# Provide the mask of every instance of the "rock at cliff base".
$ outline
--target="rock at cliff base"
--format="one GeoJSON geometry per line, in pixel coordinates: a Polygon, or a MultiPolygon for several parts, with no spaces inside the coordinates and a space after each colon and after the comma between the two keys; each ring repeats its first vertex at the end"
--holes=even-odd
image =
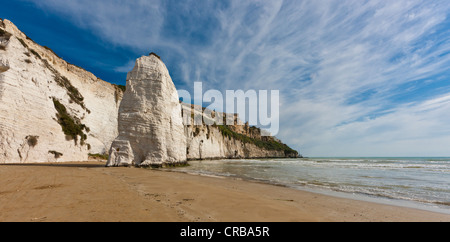
{"type": "Polygon", "coordinates": [[[164,63],[154,55],[139,57],[132,71],[128,72],[126,90],[119,109],[118,125],[119,135],[112,144],[108,161],[106,166],[126,166],[130,165],[141,166],[163,166],[186,162],[186,139],[184,133],[184,128],[181,115],[181,107],[179,103],[178,94],[167,69],[164,63]]]}

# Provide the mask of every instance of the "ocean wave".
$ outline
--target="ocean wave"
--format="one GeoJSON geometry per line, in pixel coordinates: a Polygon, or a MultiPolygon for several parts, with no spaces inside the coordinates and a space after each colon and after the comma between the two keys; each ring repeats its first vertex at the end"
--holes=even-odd
{"type": "MultiPolygon", "coordinates": [[[[347,158],[343,159],[333,158],[309,158],[305,159],[270,159],[232,160],[215,160],[193,161],[190,166],[181,168],[185,171],[195,173],[200,175],[230,177],[237,179],[251,180],[275,185],[286,186],[298,189],[305,188],[315,190],[335,192],[390,199],[409,201],[428,204],[432,204],[449,209],[448,205],[450,198],[450,189],[448,181],[448,172],[450,172],[450,159],[433,159],[429,161],[425,158],[416,158],[409,160],[403,158],[399,159],[370,158],[347,158]]],[[[180,167],[175,169],[180,171],[180,167]]]]}

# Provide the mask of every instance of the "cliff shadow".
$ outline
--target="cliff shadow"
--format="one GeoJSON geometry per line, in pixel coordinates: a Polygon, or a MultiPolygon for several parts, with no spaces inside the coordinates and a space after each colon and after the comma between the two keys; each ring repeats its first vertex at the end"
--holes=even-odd
{"type": "Polygon", "coordinates": [[[69,163],[71,162],[67,163],[6,163],[0,164],[0,166],[26,166],[33,167],[31,166],[42,167],[67,167],[88,168],[102,168],[106,166],[106,162],[77,162],[69,163]]]}

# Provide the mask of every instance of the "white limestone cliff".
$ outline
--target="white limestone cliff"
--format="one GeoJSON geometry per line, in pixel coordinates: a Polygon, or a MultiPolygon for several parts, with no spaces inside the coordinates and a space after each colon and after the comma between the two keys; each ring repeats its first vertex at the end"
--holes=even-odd
{"type": "MultiPolygon", "coordinates": [[[[56,55],[53,51],[34,42],[9,21],[0,19],[0,163],[18,163],[84,161],[88,159],[88,153],[99,154],[110,153],[107,166],[135,165],[140,166],[162,166],[182,163],[192,159],[236,158],[295,157],[299,154],[273,137],[261,137],[257,129],[244,125],[232,114],[226,118],[235,119],[238,125],[224,126],[210,125],[183,125],[181,109],[191,109],[190,105],[180,105],[177,92],[165,64],[155,55],[145,56],[138,59],[134,68],[127,76],[127,88],[125,94],[116,86],[102,80],[86,70],[68,63],[56,55]]],[[[199,109],[192,110],[192,115],[203,115],[194,111],[199,109]]]]}
{"type": "Polygon", "coordinates": [[[184,128],[181,115],[181,108],[177,92],[165,65],[154,53],[137,59],[135,66],[127,75],[127,84],[125,93],[119,109],[119,116],[118,125],[119,135],[112,144],[108,161],[107,166],[126,166],[130,165],[143,166],[162,166],[182,163],[186,162],[186,140],[184,134],[184,128]]]}
{"type": "Polygon", "coordinates": [[[208,159],[237,159],[260,158],[294,158],[299,156],[298,152],[292,149],[274,137],[266,136],[261,136],[261,130],[255,127],[250,127],[242,122],[236,114],[229,114],[211,111],[222,118],[230,119],[235,125],[194,125],[194,117],[202,116],[205,120],[207,117],[197,110],[202,110],[202,108],[196,108],[192,105],[183,103],[182,106],[183,110],[183,114],[191,114],[190,117],[182,117],[191,119],[190,125],[185,125],[185,134],[187,142],[187,160],[208,159]]]}
{"type": "Polygon", "coordinates": [[[37,44],[20,31],[14,24],[7,20],[0,19],[0,163],[53,162],[88,160],[88,153],[103,153],[108,150],[112,141],[117,135],[117,115],[122,93],[117,87],[99,79],[91,73],[64,61],[50,50],[37,44]],[[65,109],[66,113],[79,128],[78,135],[67,135],[63,130],[60,119],[62,114],[57,111],[57,103],[61,109],[65,109]]]}

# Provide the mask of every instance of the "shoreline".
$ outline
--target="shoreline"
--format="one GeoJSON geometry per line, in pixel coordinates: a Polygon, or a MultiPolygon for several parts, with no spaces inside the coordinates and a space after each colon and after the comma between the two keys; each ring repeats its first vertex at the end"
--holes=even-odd
{"type": "MultiPolygon", "coordinates": [[[[407,196],[399,197],[391,196],[380,193],[375,194],[360,192],[356,190],[352,192],[335,189],[331,187],[323,186],[322,187],[309,184],[304,186],[302,182],[297,184],[294,182],[278,181],[268,178],[255,178],[244,175],[238,175],[238,173],[221,174],[220,172],[217,174],[212,175],[241,179],[246,181],[259,182],[267,184],[286,187],[297,190],[311,192],[331,196],[371,202],[423,210],[446,214],[450,214],[450,203],[446,202],[438,202],[441,200],[423,200],[416,198],[407,196]]],[[[302,159],[332,159],[345,160],[364,159],[377,160],[381,158],[384,159],[397,161],[400,158],[418,160],[425,158],[427,159],[438,160],[445,158],[447,161],[449,157],[322,157],[305,157],[302,159]]],[[[174,172],[184,172],[188,174],[200,175],[204,175],[208,176],[212,174],[209,169],[193,170],[186,170],[174,168],[174,172]]],[[[277,158],[262,159],[258,158],[262,161],[268,160],[270,161],[277,158]]],[[[231,159],[237,161],[248,160],[246,159],[231,159]]],[[[280,160],[288,160],[289,158],[282,159],[280,160]]],[[[220,160],[230,160],[228,159],[217,159],[220,160]]],[[[198,162],[203,160],[194,160],[198,162]]]]}
{"type": "Polygon", "coordinates": [[[266,180],[260,180],[258,179],[227,176],[214,175],[198,173],[186,171],[176,171],[177,168],[171,168],[171,170],[165,170],[165,172],[171,172],[182,173],[195,176],[200,176],[216,178],[239,180],[245,182],[252,182],[272,186],[281,187],[298,191],[302,192],[306,192],[328,196],[333,197],[353,200],[387,205],[414,209],[421,210],[443,214],[450,215],[450,209],[448,209],[414,201],[405,200],[385,197],[376,197],[372,195],[368,195],[355,193],[351,193],[340,191],[328,190],[321,188],[313,188],[298,186],[291,186],[266,180]]]}
{"type": "Polygon", "coordinates": [[[0,175],[5,185],[0,188],[0,221],[132,221],[165,222],[279,222],[339,222],[350,221],[354,222],[389,221],[450,221],[450,214],[436,212],[420,209],[352,199],[347,197],[340,197],[281,186],[226,177],[216,177],[190,174],[169,170],[157,170],[129,167],[107,168],[104,162],[88,161],[90,162],[13,164],[0,164],[0,175]]]}

